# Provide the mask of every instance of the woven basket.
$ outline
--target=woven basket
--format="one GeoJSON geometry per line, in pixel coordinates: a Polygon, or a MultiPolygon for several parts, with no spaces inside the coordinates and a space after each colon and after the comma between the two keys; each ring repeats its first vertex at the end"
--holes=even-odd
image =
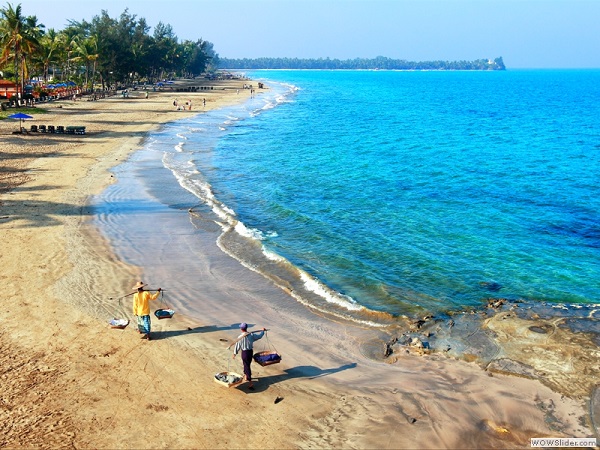
{"type": "Polygon", "coordinates": [[[219,372],[221,373],[216,374],[214,378],[214,381],[223,386],[230,387],[241,384],[243,381],[243,376],[238,374],[234,372],[219,372]],[[218,375],[227,376],[232,375],[238,378],[240,380],[233,382],[228,382],[221,380],[217,378],[218,375]]]}
{"type": "Polygon", "coordinates": [[[266,366],[279,363],[281,362],[281,356],[279,355],[274,351],[265,351],[261,352],[255,353],[253,357],[255,362],[263,367],[266,366]],[[276,359],[266,360],[268,361],[261,360],[261,356],[271,356],[269,355],[273,355],[277,357],[276,359]]]}
{"type": "Polygon", "coordinates": [[[164,319],[172,318],[175,312],[174,310],[170,309],[157,309],[154,313],[154,314],[159,320],[164,319]]]}

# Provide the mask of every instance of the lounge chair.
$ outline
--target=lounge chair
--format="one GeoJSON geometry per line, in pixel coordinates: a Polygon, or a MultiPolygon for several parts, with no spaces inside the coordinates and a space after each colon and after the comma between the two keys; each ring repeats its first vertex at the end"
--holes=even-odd
{"type": "Polygon", "coordinates": [[[57,126],[56,129],[56,133],[65,133],[65,129],[64,126],[57,126]]]}
{"type": "Polygon", "coordinates": [[[55,133],[56,130],[54,125],[49,125],[47,128],[47,132],[50,133],[55,133]]]}
{"type": "Polygon", "coordinates": [[[38,132],[38,126],[36,125],[31,125],[30,130],[32,132],[38,132]]]}
{"type": "Polygon", "coordinates": [[[40,125],[39,128],[39,132],[45,133],[47,132],[46,127],[45,125],[40,125]]]}
{"type": "Polygon", "coordinates": [[[85,134],[86,127],[84,126],[67,126],[66,129],[66,133],[69,134],[78,134],[82,135],[85,134]]]}

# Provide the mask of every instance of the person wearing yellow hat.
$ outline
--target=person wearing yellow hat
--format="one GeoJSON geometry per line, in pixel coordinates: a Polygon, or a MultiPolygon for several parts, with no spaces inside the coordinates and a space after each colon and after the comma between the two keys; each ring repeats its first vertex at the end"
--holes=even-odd
{"type": "Polygon", "coordinates": [[[137,318],[138,331],[143,335],[140,338],[150,340],[151,322],[149,301],[157,299],[162,289],[158,288],[156,293],[152,294],[148,291],[144,290],[145,283],[139,281],[134,287],[137,291],[133,297],[133,313],[137,318]]]}

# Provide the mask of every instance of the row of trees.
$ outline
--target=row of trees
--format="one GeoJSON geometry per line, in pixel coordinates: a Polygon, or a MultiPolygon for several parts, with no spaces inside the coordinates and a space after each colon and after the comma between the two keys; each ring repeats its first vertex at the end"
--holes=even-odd
{"type": "Polygon", "coordinates": [[[34,15],[24,16],[20,3],[15,7],[10,3],[0,10],[0,70],[4,78],[15,80],[22,94],[24,86],[30,78],[41,77],[46,84],[53,76],[53,81],[72,80],[89,90],[98,82],[103,88],[113,83],[128,83],[141,80],[153,81],[176,76],[197,76],[217,65],[218,56],[214,51],[212,43],[199,39],[195,41],[185,40],[180,42],[170,25],[161,22],[154,27],[153,34],[149,34],[150,29],[144,18],[138,18],[125,10],[118,19],[112,18],[104,10],[90,21],[68,21],[68,26],[62,30],[46,29],[34,15]]]}
{"type": "Polygon", "coordinates": [[[312,59],[284,58],[233,59],[223,58],[219,59],[219,67],[225,69],[241,69],[245,70],[260,69],[315,69],[334,70],[339,69],[362,70],[486,70],[506,70],[501,56],[495,60],[481,59],[470,61],[430,61],[416,62],[393,59],[380,56],[372,59],[358,58],[350,60],[343,60],[326,58],[312,59]]]}

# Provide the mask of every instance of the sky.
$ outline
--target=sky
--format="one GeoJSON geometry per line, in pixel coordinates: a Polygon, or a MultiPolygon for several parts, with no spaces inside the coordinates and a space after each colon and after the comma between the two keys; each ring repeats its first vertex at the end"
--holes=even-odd
{"type": "Polygon", "coordinates": [[[148,25],[169,24],[180,40],[204,40],[212,42],[219,57],[230,58],[286,57],[344,59],[384,57],[413,61],[442,60],[447,61],[502,57],[507,68],[600,68],[600,0],[161,0],[10,0],[0,0],[0,6],[21,4],[23,16],[35,15],[40,23],[57,30],[65,28],[70,20],[90,20],[105,9],[111,18],[118,18],[127,8],[130,14],[145,18],[148,25]]]}

